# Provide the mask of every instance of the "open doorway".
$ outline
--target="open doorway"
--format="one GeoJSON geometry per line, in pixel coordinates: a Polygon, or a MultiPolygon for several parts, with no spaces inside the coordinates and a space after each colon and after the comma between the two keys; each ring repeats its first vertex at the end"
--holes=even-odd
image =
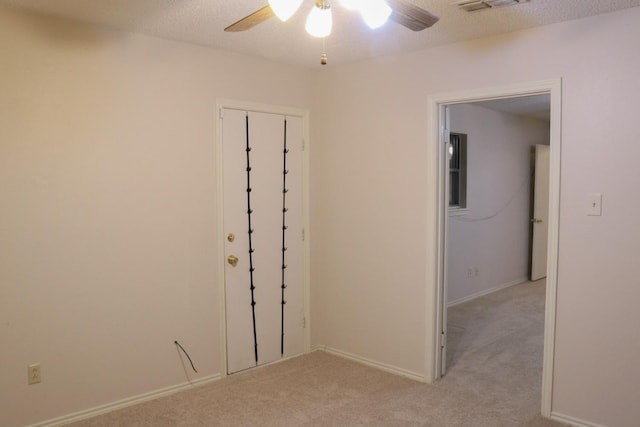
{"type": "Polygon", "coordinates": [[[548,199],[548,164],[540,165],[548,156],[550,98],[548,94],[451,105],[448,109],[450,120],[448,154],[448,227],[446,231],[446,293],[447,297],[446,352],[446,375],[468,379],[486,394],[498,397],[517,407],[519,401],[532,403],[518,409],[525,413],[539,411],[544,327],[545,273],[531,281],[530,266],[534,254],[537,269],[546,268],[538,259],[546,256],[546,235],[543,244],[537,232],[537,251],[531,252],[531,228],[546,229],[547,219],[537,218],[539,223],[532,222],[533,190],[537,190],[537,204],[548,199]],[[533,150],[539,164],[537,170],[531,156],[533,150]],[[534,185],[536,178],[547,185],[534,185]]]}
{"type": "MultiPolygon", "coordinates": [[[[430,98],[431,118],[434,131],[433,140],[439,142],[433,146],[433,155],[436,160],[434,186],[436,214],[433,224],[437,239],[433,261],[435,285],[427,290],[432,292],[435,315],[432,334],[434,353],[428,356],[427,363],[433,363],[433,379],[437,379],[446,372],[447,350],[447,307],[449,300],[447,296],[447,268],[449,261],[447,254],[447,242],[450,219],[449,214],[449,186],[453,180],[449,175],[449,134],[452,130],[450,110],[451,106],[527,96],[542,95],[548,96],[550,115],[549,128],[550,153],[549,222],[547,280],[544,301],[545,308],[544,319],[544,343],[542,377],[542,415],[549,416],[551,412],[551,397],[553,350],[553,341],[555,330],[555,307],[559,208],[560,140],[560,80],[551,80],[518,85],[486,89],[435,96],[430,98]]],[[[479,277],[483,274],[483,268],[472,264],[464,267],[463,274],[479,277]]],[[[522,184],[528,188],[528,170],[525,170],[526,181],[521,179],[522,184]]],[[[493,212],[486,212],[478,218],[492,216],[493,212]]],[[[524,252],[528,254],[528,242],[524,242],[524,252]]],[[[528,259],[522,259],[520,263],[528,266],[528,259]]],[[[508,280],[493,285],[510,284],[508,280]]],[[[528,236],[528,231],[525,227],[523,235],[528,236]]],[[[516,190],[520,183],[515,182],[516,190]]],[[[471,189],[466,189],[467,195],[471,189]]],[[[507,196],[506,203],[510,202],[507,196]]],[[[524,161],[528,164],[528,158],[524,161]]]]}
{"type": "MultiPolygon", "coordinates": [[[[498,100],[458,104],[449,106],[450,126],[448,201],[447,261],[447,305],[452,306],[527,281],[530,276],[531,252],[530,229],[533,224],[530,210],[532,204],[530,194],[533,182],[531,155],[532,146],[539,151],[549,146],[549,121],[550,99],[548,94],[498,100]]],[[[543,192],[538,199],[548,199],[548,184],[543,192]]],[[[546,256],[546,245],[543,254],[536,253],[537,258],[546,256]]],[[[546,218],[539,225],[547,224],[546,218]]]]}

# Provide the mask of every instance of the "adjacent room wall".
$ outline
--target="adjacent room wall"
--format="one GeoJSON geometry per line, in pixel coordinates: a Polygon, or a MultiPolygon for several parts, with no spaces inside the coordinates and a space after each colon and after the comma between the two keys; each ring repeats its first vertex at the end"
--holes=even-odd
{"type": "Polygon", "coordinates": [[[635,266],[638,256],[640,201],[635,196],[640,175],[636,160],[640,157],[640,131],[637,123],[640,57],[638,53],[640,8],[406,54],[322,69],[315,77],[312,171],[313,242],[312,296],[313,341],[364,358],[425,375],[425,353],[434,351],[425,331],[433,321],[431,296],[425,294],[426,283],[434,278],[424,263],[433,256],[436,237],[426,224],[434,212],[429,153],[428,100],[429,95],[562,77],[562,157],[557,318],[552,410],[556,415],[585,420],[595,425],[628,426],[636,424],[640,414],[637,398],[640,379],[640,315],[637,308],[640,292],[635,266]],[[603,193],[603,217],[585,215],[587,193],[603,193]]]}
{"type": "Polygon", "coordinates": [[[310,107],[310,75],[307,69],[285,66],[204,48],[38,16],[0,6],[0,301],[0,426],[21,426],[225,372],[220,362],[220,320],[217,266],[215,145],[217,121],[216,102],[217,97],[300,108],[310,107]],[[27,387],[27,364],[41,362],[43,383],[27,387]],[[188,350],[199,372],[192,372],[173,344],[176,339],[188,350]]]}
{"type": "Polygon", "coordinates": [[[450,214],[449,219],[448,252],[448,303],[457,303],[498,288],[523,282],[528,279],[530,195],[530,149],[535,144],[549,144],[549,122],[491,110],[475,104],[459,104],[450,106],[452,132],[467,134],[467,208],[464,214],[450,214]]]}

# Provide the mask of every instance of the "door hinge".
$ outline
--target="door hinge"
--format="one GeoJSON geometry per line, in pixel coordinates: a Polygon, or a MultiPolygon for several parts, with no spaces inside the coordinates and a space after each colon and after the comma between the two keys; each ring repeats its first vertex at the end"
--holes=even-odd
{"type": "Polygon", "coordinates": [[[304,151],[305,151],[305,141],[306,140],[302,139],[301,144],[301,150],[304,151]]]}
{"type": "Polygon", "coordinates": [[[302,241],[305,241],[305,230],[306,229],[302,228],[301,233],[301,237],[302,241]]]}
{"type": "Polygon", "coordinates": [[[441,338],[440,345],[441,349],[443,349],[445,348],[446,340],[446,335],[444,331],[442,331],[441,334],[441,338]]]}
{"type": "Polygon", "coordinates": [[[222,119],[224,118],[224,109],[221,107],[219,110],[219,118],[222,119]]]}
{"type": "Polygon", "coordinates": [[[443,126],[441,131],[442,139],[442,140],[444,144],[448,144],[450,141],[450,130],[445,126],[443,126]]]}
{"type": "Polygon", "coordinates": [[[306,328],[306,317],[303,316],[302,323],[302,327],[303,329],[306,328]]]}

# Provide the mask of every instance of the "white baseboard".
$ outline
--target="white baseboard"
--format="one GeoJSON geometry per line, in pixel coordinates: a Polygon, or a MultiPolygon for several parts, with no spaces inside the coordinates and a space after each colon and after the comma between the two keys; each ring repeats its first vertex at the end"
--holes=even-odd
{"type": "Polygon", "coordinates": [[[593,423],[573,417],[561,414],[554,412],[552,412],[550,419],[567,424],[577,427],[606,427],[599,424],[593,423]]]}
{"type": "Polygon", "coordinates": [[[66,415],[34,424],[27,427],[50,427],[59,426],[89,418],[141,403],[180,392],[197,386],[201,386],[220,379],[221,374],[216,374],[188,382],[171,386],[128,398],[66,415]]]}
{"type": "Polygon", "coordinates": [[[557,412],[552,412],[550,419],[557,421],[577,427],[606,427],[599,424],[593,423],[573,417],[562,414],[556,413],[557,412]]]}
{"type": "Polygon", "coordinates": [[[524,277],[499,285],[490,288],[455,300],[447,303],[447,307],[450,307],[464,303],[472,300],[501,290],[506,288],[524,283],[529,281],[528,277],[524,277]]]}
{"type": "Polygon", "coordinates": [[[401,368],[375,361],[323,345],[317,345],[313,347],[312,351],[322,351],[372,367],[387,372],[421,382],[426,382],[425,376],[420,374],[409,371],[401,368]]]}

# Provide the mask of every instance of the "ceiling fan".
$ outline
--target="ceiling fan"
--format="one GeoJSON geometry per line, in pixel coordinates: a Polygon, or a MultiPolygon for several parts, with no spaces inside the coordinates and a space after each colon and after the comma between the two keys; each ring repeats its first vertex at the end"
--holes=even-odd
{"type": "MultiPolygon", "coordinates": [[[[440,18],[406,0],[338,0],[345,9],[358,11],[367,25],[372,29],[380,28],[389,19],[414,31],[421,31],[435,24],[440,18]]],[[[225,32],[236,32],[245,31],[275,16],[284,22],[296,13],[302,4],[303,0],[269,0],[267,5],[232,24],[224,29],[225,32]]],[[[305,28],[310,35],[321,38],[327,37],[331,32],[332,25],[331,0],[314,0],[314,4],[307,18],[305,28]]],[[[327,61],[326,53],[322,52],[321,64],[325,65],[327,61]]]]}

